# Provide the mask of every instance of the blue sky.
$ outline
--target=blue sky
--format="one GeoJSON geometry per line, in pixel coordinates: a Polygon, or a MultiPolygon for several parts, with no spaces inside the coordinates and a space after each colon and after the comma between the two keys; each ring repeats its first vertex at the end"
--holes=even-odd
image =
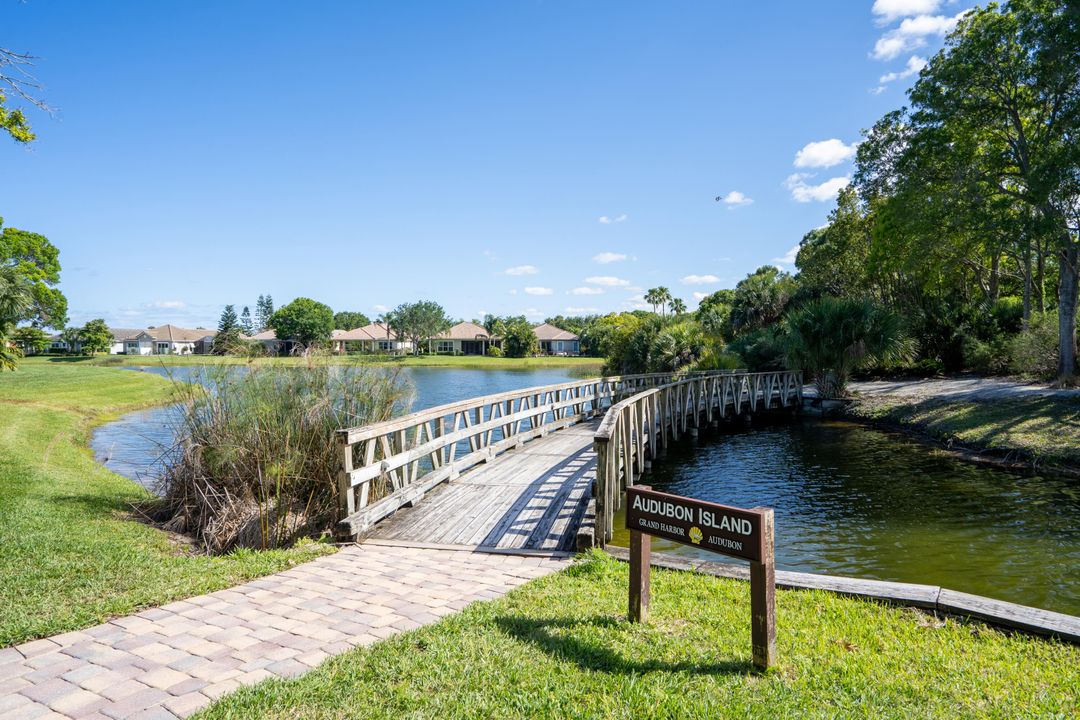
{"type": "Polygon", "coordinates": [[[253,306],[260,293],[271,293],[278,305],[298,296],[311,296],[339,310],[379,311],[405,301],[434,298],[454,317],[475,318],[485,313],[547,315],[633,309],[645,288],[664,284],[695,308],[699,296],[734,283],[763,263],[789,265],[803,233],[823,223],[849,173],[858,132],[903,102],[922,60],[935,52],[966,3],[943,0],[885,0],[766,3],[674,2],[208,2],[31,0],[0,4],[0,46],[40,56],[35,71],[56,114],[30,113],[40,139],[27,149],[0,138],[0,213],[7,225],[43,233],[60,248],[72,324],[100,316],[116,326],[214,325],[224,303],[253,306]]]}

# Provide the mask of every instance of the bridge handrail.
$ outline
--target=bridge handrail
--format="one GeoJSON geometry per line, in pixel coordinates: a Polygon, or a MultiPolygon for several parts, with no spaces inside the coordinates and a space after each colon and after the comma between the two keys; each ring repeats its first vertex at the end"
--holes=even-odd
{"type": "MultiPolygon", "coordinates": [[[[357,442],[405,427],[413,426],[422,420],[449,414],[481,405],[517,398],[521,396],[546,391],[555,391],[603,381],[608,382],[629,382],[659,378],[679,377],[679,373],[652,373],[650,374],[639,374],[604,376],[558,384],[537,386],[470,398],[422,410],[376,423],[348,428],[338,429],[338,434],[347,433],[348,442],[357,442]]],[[[687,376],[708,374],[710,370],[682,374],[687,376]]],[[[737,371],[717,371],[730,374],[737,371]]]]}
{"type": "MultiPolygon", "coordinates": [[[[340,458],[337,486],[342,535],[356,535],[401,507],[412,504],[443,481],[454,479],[460,472],[547,433],[596,416],[625,397],[676,378],[676,372],[602,377],[499,393],[446,404],[366,426],[340,429],[337,434],[340,458]],[[458,448],[467,442],[468,446],[459,457],[458,448]]],[[[719,373],[693,373],[693,377],[715,375],[719,373]]]]}
{"type": "Polygon", "coordinates": [[[620,509],[625,488],[634,485],[660,451],[666,450],[670,439],[676,440],[692,426],[696,430],[702,421],[711,422],[716,411],[724,417],[729,403],[737,415],[745,405],[752,413],[762,406],[769,408],[775,402],[781,407],[802,405],[802,373],[775,371],[680,378],[625,398],[609,407],[594,437],[594,448],[597,454],[596,482],[588,514],[594,521],[592,542],[579,540],[579,547],[590,544],[603,545],[612,538],[614,514],[620,509]]]}

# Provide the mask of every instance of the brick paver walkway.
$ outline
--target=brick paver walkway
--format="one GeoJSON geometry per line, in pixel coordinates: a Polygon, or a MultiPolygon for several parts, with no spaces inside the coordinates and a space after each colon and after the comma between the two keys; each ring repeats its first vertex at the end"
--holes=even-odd
{"type": "Polygon", "coordinates": [[[188,716],[228,691],[272,677],[292,677],[308,671],[328,657],[434,621],[476,600],[498,597],[515,586],[565,566],[563,558],[478,553],[466,550],[404,547],[370,543],[351,547],[289,570],[225,590],[169,604],[88,629],[0,650],[0,718],[172,718],[188,716]]]}

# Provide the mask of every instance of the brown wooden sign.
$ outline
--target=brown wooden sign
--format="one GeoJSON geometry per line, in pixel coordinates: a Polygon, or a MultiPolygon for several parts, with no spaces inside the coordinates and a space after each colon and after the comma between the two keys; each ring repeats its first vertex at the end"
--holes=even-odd
{"type": "Polygon", "coordinates": [[[630,572],[629,613],[632,620],[640,622],[647,620],[649,604],[650,536],[657,536],[717,553],[750,560],[753,662],[758,667],[764,669],[776,663],[775,567],[774,560],[774,514],[771,508],[742,509],[656,491],[647,486],[640,485],[627,488],[626,526],[630,531],[630,572]]]}
{"type": "Polygon", "coordinates": [[[706,550],[754,561],[760,561],[764,554],[762,540],[763,516],[772,510],[756,509],[747,510],[651,490],[646,486],[633,486],[627,490],[626,524],[627,528],[706,550]]]}

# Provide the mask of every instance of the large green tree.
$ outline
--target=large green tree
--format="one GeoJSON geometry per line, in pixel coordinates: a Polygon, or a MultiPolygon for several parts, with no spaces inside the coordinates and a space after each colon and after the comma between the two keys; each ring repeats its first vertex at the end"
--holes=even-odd
{"type": "Polygon", "coordinates": [[[24,353],[41,352],[48,348],[50,341],[50,336],[39,328],[28,326],[18,328],[12,333],[11,337],[12,341],[16,343],[24,353]]]}
{"type": "Polygon", "coordinates": [[[836,208],[830,215],[828,224],[810,232],[802,239],[796,260],[800,286],[815,295],[832,295],[840,297],[858,297],[869,293],[869,283],[867,279],[868,264],[872,243],[872,218],[860,206],[858,194],[854,188],[849,187],[840,191],[836,208]]]}
{"type": "Polygon", "coordinates": [[[247,335],[255,334],[254,325],[249,307],[245,305],[243,308],[238,321],[241,332],[247,335]]]}
{"type": "Polygon", "coordinates": [[[227,354],[234,351],[240,344],[242,328],[233,304],[227,304],[220,315],[217,331],[213,343],[213,353],[221,355],[227,354]]]}
{"type": "Polygon", "coordinates": [[[505,318],[502,324],[503,352],[506,357],[519,358],[531,356],[539,352],[539,343],[531,323],[523,316],[505,318]]]}
{"type": "Polygon", "coordinates": [[[412,342],[414,354],[419,354],[422,348],[430,340],[450,327],[451,323],[441,305],[432,301],[420,301],[412,303],[402,303],[387,315],[388,324],[399,336],[412,342]]]}
{"type": "Polygon", "coordinates": [[[308,298],[300,297],[276,310],[270,320],[270,325],[274,330],[279,340],[290,340],[304,347],[309,347],[329,341],[334,329],[334,314],[329,306],[308,298]]]}
{"type": "Polygon", "coordinates": [[[32,299],[30,306],[25,308],[17,320],[28,322],[41,327],[63,328],[67,321],[67,300],[61,291],[56,287],[60,281],[59,250],[43,235],[3,226],[3,218],[0,218],[0,265],[10,266],[30,283],[32,299]]]}
{"type": "Polygon", "coordinates": [[[699,306],[695,314],[696,318],[705,332],[716,338],[721,338],[730,335],[730,318],[735,296],[734,289],[720,289],[705,297],[699,302],[699,306]]]}
{"type": "Polygon", "coordinates": [[[274,304],[271,295],[260,295],[257,301],[254,322],[256,332],[262,332],[266,330],[270,327],[270,319],[274,312],[274,304]]]}
{"type": "MultiPolygon", "coordinates": [[[[1000,257],[1011,254],[1025,260],[1034,248],[1047,247],[1058,270],[1059,380],[1070,382],[1076,370],[1076,328],[1078,289],[1080,285],[1080,239],[1077,234],[1080,197],[1080,62],[1077,4],[1035,0],[1013,0],[1007,4],[977,8],[963,18],[942,52],[931,60],[910,93],[911,111],[899,118],[892,133],[901,139],[873,157],[878,163],[867,184],[892,197],[906,197],[902,210],[891,215],[898,228],[919,240],[914,250],[967,258],[983,266],[982,278],[995,278],[1000,271],[1000,257]]],[[[994,282],[985,283],[992,293],[994,282]]]]}
{"type": "Polygon", "coordinates": [[[796,284],[791,275],[773,266],[762,266],[738,283],[735,289],[730,316],[733,330],[738,334],[759,329],[777,322],[780,318],[796,290],[796,284]]]}
{"type": "Polygon", "coordinates": [[[108,352],[113,342],[113,337],[112,333],[103,319],[95,319],[86,323],[80,331],[79,335],[83,350],[91,355],[101,352],[108,352]]]}
{"type": "Polygon", "coordinates": [[[358,311],[340,311],[334,314],[334,329],[343,330],[350,330],[366,326],[370,323],[369,317],[363,313],[358,311]]]}

